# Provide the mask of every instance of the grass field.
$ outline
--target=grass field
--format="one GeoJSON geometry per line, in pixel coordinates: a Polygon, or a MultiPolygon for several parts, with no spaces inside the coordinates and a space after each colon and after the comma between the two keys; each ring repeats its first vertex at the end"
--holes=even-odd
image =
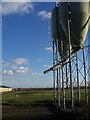
{"type": "MultiPolygon", "coordinates": [[[[44,101],[45,103],[45,101],[49,102],[53,102],[54,100],[54,94],[53,89],[38,89],[40,90],[36,89],[38,90],[30,90],[26,91],[26,90],[21,91],[17,91],[7,92],[2,94],[2,102],[5,104],[15,105],[13,104],[17,105],[28,105],[30,104],[44,101]]],[[[80,93],[81,98],[81,102],[84,102],[85,105],[85,90],[83,89],[81,89],[81,95],[80,93]]],[[[66,95],[65,93],[66,97],[66,102],[68,103],[70,100],[70,91],[68,90],[66,90],[66,95]]],[[[74,103],[77,103],[78,102],[77,91],[78,90],[74,90],[74,103]]],[[[60,99],[61,97],[61,102],[63,102],[63,90],[61,90],[60,99]]],[[[90,89],[89,92],[88,94],[90,94],[90,89]]],[[[57,100],[57,97],[56,98],[57,100]]]]}
{"type": "Polygon", "coordinates": [[[46,101],[50,102],[48,101],[53,101],[54,95],[53,90],[31,90],[29,91],[15,91],[4,93],[3,92],[2,98],[2,102],[5,104],[15,105],[13,104],[17,105],[27,105],[38,102],[46,101]]]}
{"type": "MultiPolygon", "coordinates": [[[[40,90],[36,89],[38,90],[34,90],[24,91],[26,90],[21,91],[17,91],[7,92],[2,94],[2,101],[3,105],[16,106],[28,106],[34,104],[50,103],[51,105],[54,101],[54,94],[53,89],[42,89],[40,90]]],[[[80,103],[79,108],[82,108],[82,111],[78,113],[77,111],[74,112],[72,116],[73,118],[73,115],[77,117],[78,115],[78,118],[80,118],[80,120],[84,120],[85,119],[89,120],[90,118],[89,114],[90,116],[90,88],[89,91],[89,102],[88,106],[86,105],[85,96],[85,90],[83,89],[81,89],[81,105],[80,103]]],[[[64,116],[66,116],[64,115],[68,113],[64,113],[60,110],[57,110],[55,108],[54,112],[56,111],[56,113],[55,113],[57,117],[57,118],[62,117],[59,115],[63,114],[61,115],[64,116]],[[60,112],[61,114],[59,114],[60,112]]],[[[74,90],[74,103],[76,108],[78,106],[78,102],[76,101],[78,101],[77,96],[77,90],[74,90]]],[[[70,94],[68,90],[66,90],[66,100],[67,104],[70,103],[70,94]]],[[[61,102],[63,105],[63,90],[61,90],[61,102]]],[[[75,119],[78,120],[79,120],[79,119],[75,119]]]]}

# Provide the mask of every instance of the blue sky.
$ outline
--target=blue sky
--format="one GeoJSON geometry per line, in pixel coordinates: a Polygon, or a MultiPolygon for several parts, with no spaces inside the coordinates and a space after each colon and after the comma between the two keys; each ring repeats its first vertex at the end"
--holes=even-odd
{"type": "Polygon", "coordinates": [[[53,8],[55,5],[55,3],[46,3],[48,2],[42,3],[39,2],[35,3],[23,3],[25,2],[17,3],[9,3],[11,2],[5,3],[6,2],[2,3],[2,14],[3,12],[2,19],[2,61],[3,67],[2,71],[3,75],[2,83],[5,85],[7,85],[13,87],[51,87],[53,86],[52,77],[52,73],[50,73],[46,75],[43,74],[43,71],[52,66],[52,45],[49,33],[50,31],[50,22],[51,12],[53,8]]]}
{"type": "MultiPolygon", "coordinates": [[[[50,23],[51,17],[51,12],[55,5],[55,3],[53,2],[32,2],[34,3],[26,2],[12,2],[14,3],[8,2],[3,2],[2,5],[2,58],[0,62],[3,66],[2,71],[2,76],[0,70],[0,80],[2,77],[2,84],[5,85],[12,87],[37,87],[53,87],[52,72],[49,73],[44,75],[43,72],[45,70],[52,66],[53,61],[52,60],[53,57],[52,52],[52,39],[50,31],[51,31],[51,21],[50,23]]],[[[0,36],[1,38],[1,33],[0,36]]]]}

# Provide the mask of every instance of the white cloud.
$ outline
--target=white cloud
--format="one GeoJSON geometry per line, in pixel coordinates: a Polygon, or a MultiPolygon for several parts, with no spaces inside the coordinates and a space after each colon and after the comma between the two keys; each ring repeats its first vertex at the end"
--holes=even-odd
{"type": "Polygon", "coordinates": [[[2,66],[5,67],[10,65],[10,63],[5,61],[2,61],[2,66]]]}
{"type": "Polygon", "coordinates": [[[14,71],[10,70],[8,70],[8,74],[10,75],[14,75],[14,71]]]}
{"type": "Polygon", "coordinates": [[[24,58],[17,58],[17,59],[10,62],[7,62],[3,60],[2,62],[4,67],[3,68],[2,74],[5,75],[16,75],[19,74],[17,75],[22,74],[24,73],[25,74],[29,72],[30,70],[28,66],[25,65],[28,65],[28,59],[24,58]]]}
{"type": "Polygon", "coordinates": [[[13,71],[15,71],[15,73],[27,73],[29,71],[29,67],[19,66],[13,66],[13,71]]]}
{"type": "Polygon", "coordinates": [[[3,73],[5,75],[14,75],[16,73],[14,71],[10,70],[4,70],[3,73]]]}
{"type": "Polygon", "coordinates": [[[42,12],[41,10],[38,14],[43,20],[46,19],[51,18],[51,12],[48,12],[44,10],[42,12]]]}
{"type": "Polygon", "coordinates": [[[2,74],[3,72],[3,75],[16,75],[18,73],[22,74],[23,73],[27,73],[29,70],[29,68],[27,67],[20,66],[12,70],[3,70],[2,74]]]}
{"type": "Polygon", "coordinates": [[[45,50],[48,51],[53,52],[53,51],[52,47],[46,47],[45,50]]]}
{"type": "Polygon", "coordinates": [[[6,3],[2,3],[2,14],[4,15],[15,14],[13,13],[20,14],[29,13],[33,11],[34,9],[34,7],[32,3],[28,2],[4,2],[6,3]]]}
{"type": "MultiPolygon", "coordinates": [[[[27,65],[26,67],[26,63],[28,65],[29,62],[28,59],[24,58],[17,58],[17,59],[10,62],[7,62],[3,60],[2,62],[4,67],[3,68],[2,72],[3,76],[6,75],[10,76],[13,75],[17,75],[22,74],[22,75],[27,73],[31,71],[31,70],[27,65]]],[[[0,78],[1,76],[1,71],[0,73],[0,78]]]]}
{"type": "Polygon", "coordinates": [[[15,61],[16,64],[19,65],[28,63],[28,59],[24,58],[17,58],[15,61]]]}
{"type": "Polygon", "coordinates": [[[30,70],[29,69],[28,67],[19,66],[21,67],[17,67],[16,72],[19,73],[26,73],[30,70]]]}
{"type": "Polygon", "coordinates": [[[48,68],[52,67],[50,65],[46,65],[45,63],[44,67],[48,68]]]}
{"type": "Polygon", "coordinates": [[[42,76],[44,75],[41,74],[36,72],[35,74],[33,71],[32,75],[35,76],[39,76],[37,77],[42,76]]]}

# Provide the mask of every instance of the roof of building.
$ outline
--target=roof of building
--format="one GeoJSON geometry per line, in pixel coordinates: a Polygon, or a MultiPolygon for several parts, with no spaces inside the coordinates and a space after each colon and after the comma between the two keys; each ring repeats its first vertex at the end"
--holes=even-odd
{"type": "Polygon", "coordinates": [[[9,87],[4,85],[0,85],[0,88],[11,88],[9,87]]]}

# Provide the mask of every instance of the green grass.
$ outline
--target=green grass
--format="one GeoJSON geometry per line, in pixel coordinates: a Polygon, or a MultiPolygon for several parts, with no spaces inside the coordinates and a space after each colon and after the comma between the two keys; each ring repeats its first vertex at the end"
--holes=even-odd
{"type": "MultiPolygon", "coordinates": [[[[27,106],[32,104],[41,103],[43,102],[50,103],[50,104],[54,102],[54,93],[52,89],[48,90],[47,89],[45,90],[38,90],[22,91],[16,91],[15,93],[15,91],[4,93],[3,92],[2,98],[3,104],[8,105],[23,106],[27,106]]],[[[71,118],[72,116],[72,119],[75,118],[75,120],[82,120],[90,118],[89,114],[90,116],[90,88],[88,92],[89,102],[88,106],[86,105],[85,96],[85,90],[83,89],[81,89],[81,102],[80,106],[82,109],[82,111],[80,112],[75,111],[74,113],[70,112],[72,113],[66,112],[66,113],[62,111],[59,109],[60,110],[55,109],[54,111],[57,119],[59,119],[60,118],[61,120],[61,116],[64,120],[66,114],[68,118],[69,117],[71,118]]],[[[74,102],[76,108],[78,106],[77,91],[78,90],[74,90],[74,102]]],[[[71,103],[70,100],[70,91],[68,90],[66,90],[66,103],[67,101],[66,105],[70,103],[71,103]]],[[[61,90],[61,103],[63,103],[63,90],[61,90]]],[[[57,98],[56,96],[56,100],[57,102],[57,98]]]]}
{"type": "Polygon", "coordinates": [[[2,98],[3,103],[5,104],[9,104],[12,105],[10,104],[14,105],[12,104],[21,105],[27,105],[38,102],[47,101],[53,101],[53,97],[54,95],[52,90],[36,90],[38,91],[34,90],[36,91],[32,90],[34,91],[30,90],[32,91],[21,91],[11,92],[3,93],[2,98]]]}
{"type": "MultiPolygon", "coordinates": [[[[45,89],[46,90],[37,90],[23,91],[15,91],[4,93],[3,92],[2,99],[2,100],[4,104],[17,105],[29,105],[33,103],[43,102],[47,101],[48,102],[53,102],[54,100],[54,93],[52,89],[49,90],[45,89]]],[[[83,89],[81,89],[81,103],[83,102],[85,105],[85,90],[83,89]]],[[[66,101],[68,104],[71,100],[70,99],[70,91],[68,90],[67,89],[65,93],[66,97],[66,101]]],[[[77,103],[78,101],[77,97],[78,99],[77,94],[77,90],[74,90],[74,103],[78,104],[77,103]]],[[[61,97],[61,102],[63,102],[63,91],[62,89],[60,93],[61,97]]],[[[56,96],[56,102],[58,98],[56,96]]],[[[90,93],[90,88],[89,90],[89,95],[90,93]]]]}

